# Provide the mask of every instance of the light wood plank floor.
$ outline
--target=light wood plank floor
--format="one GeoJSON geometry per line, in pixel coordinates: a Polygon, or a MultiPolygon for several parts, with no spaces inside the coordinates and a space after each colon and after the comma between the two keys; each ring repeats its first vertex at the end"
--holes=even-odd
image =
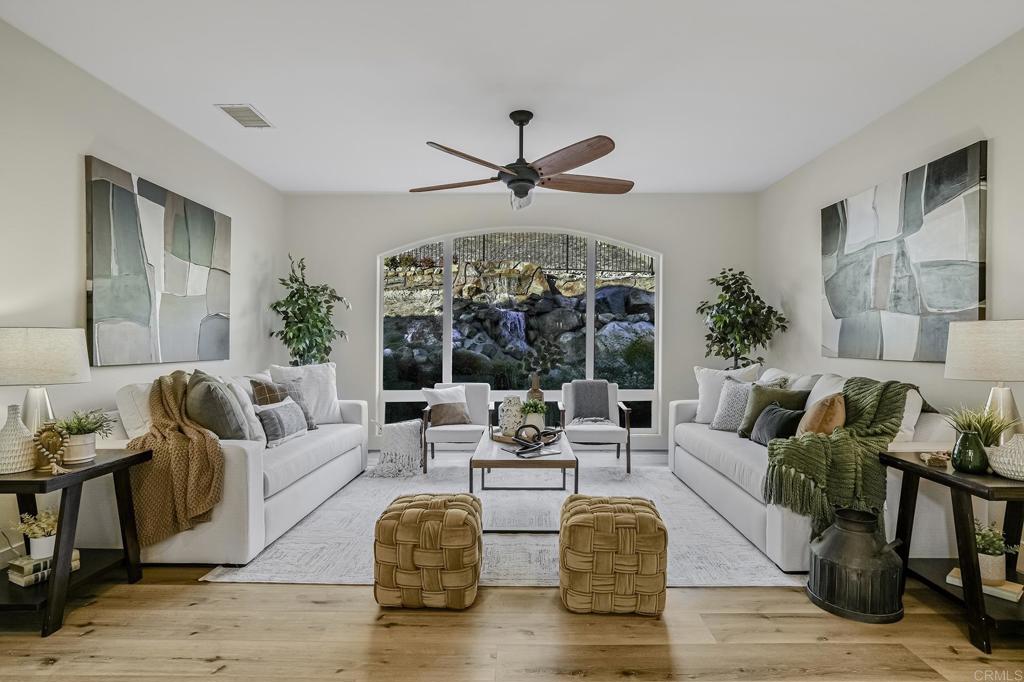
{"type": "Polygon", "coordinates": [[[140,584],[100,583],[73,601],[62,630],[49,638],[40,639],[33,616],[4,614],[0,618],[0,680],[113,678],[147,680],[214,676],[231,680],[474,680],[842,680],[846,681],[935,680],[995,681],[1024,679],[1024,640],[1000,639],[994,655],[984,655],[967,643],[958,608],[919,585],[909,584],[903,622],[887,626],[864,625],[834,617],[813,607],[798,588],[672,588],[663,618],[573,615],[561,609],[555,588],[483,588],[476,605],[465,612],[380,610],[367,587],[339,586],[213,584],[196,582],[205,568],[148,567],[140,584]]]}

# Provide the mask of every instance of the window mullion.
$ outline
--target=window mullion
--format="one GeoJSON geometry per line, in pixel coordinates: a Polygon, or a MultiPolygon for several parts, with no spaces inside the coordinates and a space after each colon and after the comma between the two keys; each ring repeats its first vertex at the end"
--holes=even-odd
{"type": "Polygon", "coordinates": [[[585,375],[587,379],[594,379],[595,351],[595,327],[596,313],[595,309],[596,261],[596,239],[588,236],[586,240],[586,333],[585,341],[586,345],[586,360],[585,375]]]}
{"type": "Polygon", "coordinates": [[[442,381],[449,384],[452,380],[452,363],[453,345],[452,341],[453,323],[453,259],[454,250],[453,238],[447,236],[443,241],[442,259],[443,263],[443,310],[442,355],[442,381]]]}

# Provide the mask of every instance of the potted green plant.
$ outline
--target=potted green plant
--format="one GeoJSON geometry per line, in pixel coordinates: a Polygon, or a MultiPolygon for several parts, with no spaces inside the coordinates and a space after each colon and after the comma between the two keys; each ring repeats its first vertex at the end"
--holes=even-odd
{"type": "Polygon", "coordinates": [[[987,408],[977,410],[962,406],[947,413],[946,420],[959,434],[951,455],[951,461],[954,469],[963,473],[982,474],[987,472],[989,464],[985,448],[997,445],[1001,434],[1007,429],[1015,425],[1017,421],[1004,418],[994,411],[987,408]]]}
{"type": "Polygon", "coordinates": [[[540,430],[544,430],[545,426],[545,415],[547,410],[547,406],[542,400],[530,399],[522,403],[522,412],[525,417],[525,424],[534,426],[540,430]]]}
{"type": "Polygon", "coordinates": [[[1017,554],[1020,547],[1006,544],[1003,535],[993,524],[984,526],[975,520],[975,538],[982,583],[988,585],[1002,585],[1006,579],[1006,565],[1005,554],[1017,554]]]}
{"type": "Polygon", "coordinates": [[[34,559],[43,559],[51,557],[53,553],[58,520],[58,514],[52,510],[43,510],[34,515],[25,513],[20,516],[20,522],[13,529],[29,538],[29,554],[34,559]]]}
{"type": "Polygon", "coordinates": [[[101,410],[97,409],[88,412],[74,411],[70,416],[57,421],[56,426],[68,434],[68,442],[60,463],[64,465],[71,465],[85,463],[95,459],[96,453],[96,436],[106,437],[111,434],[115,419],[101,410]]]}
{"type": "Polygon", "coordinates": [[[703,300],[695,311],[704,317],[706,347],[706,357],[717,356],[731,361],[733,369],[763,362],[763,357],[749,357],[757,348],[766,348],[776,332],[786,332],[789,320],[780,312],[765,302],[754,289],[750,277],[744,272],[727,268],[708,280],[721,290],[713,301],[703,300]]]}
{"type": "Polygon", "coordinates": [[[329,362],[334,340],[338,338],[347,339],[347,333],[334,327],[333,319],[335,304],[340,303],[351,310],[349,301],[338,294],[334,288],[326,284],[313,285],[307,282],[304,258],[296,260],[289,255],[291,265],[289,277],[279,279],[280,284],[288,290],[284,298],[271,304],[271,310],[282,317],[283,329],[271,331],[271,336],[280,339],[288,349],[291,357],[290,364],[296,366],[329,362]]]}

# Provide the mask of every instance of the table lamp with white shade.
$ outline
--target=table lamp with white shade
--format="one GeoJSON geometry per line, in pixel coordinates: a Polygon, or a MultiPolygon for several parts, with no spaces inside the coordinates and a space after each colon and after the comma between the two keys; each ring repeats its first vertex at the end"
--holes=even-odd
{"type": "MultiPolygon", "coordinates": [[[[1020,417],[1011,389],[1004,383],[1024,381],[1024,320],[1002,320],[998,321],[950,322],[944,378],[967,380],[996,382],[991,390],[986,407],[1004,418],[1012,420],[1020,417]]],[[[1003,433],[999,442],[1005,443],[1016,433],[1022,432],[1020,423],[1003,433]]]]}
{"type": "Polygon", "coordinates": [[[83,383],[91,380],[89,361],[84,329],[71,328],[0,328],[0,386],[28,386],[22,409],[22,420],[31,432],[54,417],[45,386],[60,384],[83,383]]]}

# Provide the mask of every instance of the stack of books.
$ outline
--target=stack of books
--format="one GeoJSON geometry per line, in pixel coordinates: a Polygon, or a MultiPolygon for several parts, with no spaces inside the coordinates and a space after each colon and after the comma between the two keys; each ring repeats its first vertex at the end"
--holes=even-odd
{"type": "MultiPolygon", "coordinates": [[[[983,585],[982,588],[983,593],[992,596],[1009,601],[1015,602],[1019,602],[1024,592],[1024,585],[1014,582],[1006,581],[999,586],[983,585]]],[[[959,568],[953,568],[947,576],[945,582],[962,588],[962,580],[961,573],[959,568]]]]}
{"type": "MultiPolygon", "coordinates": [[[[29,556],[24,556],[14,559],[9,563],[7,571],[9,581],[23,588],[43,582],[50,576],[52,558],[34,559],[29,556]]],[[[79,550],[75,549],[72,554],[71,571],[80,569],[80,557],[79,550]]]]}

